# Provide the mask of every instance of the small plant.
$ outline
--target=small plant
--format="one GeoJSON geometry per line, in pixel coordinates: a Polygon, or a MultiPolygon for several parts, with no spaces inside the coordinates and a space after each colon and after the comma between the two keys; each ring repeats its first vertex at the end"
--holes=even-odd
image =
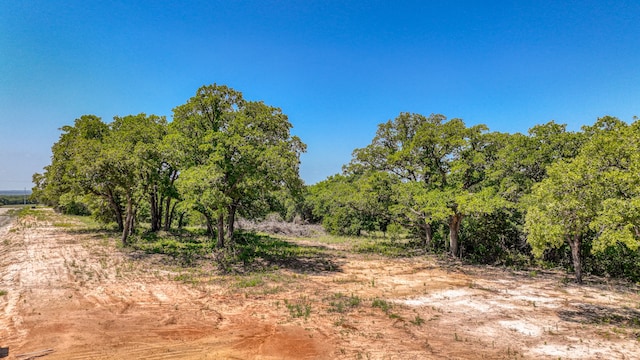
{"type": "Polygon", "coordinates": [[[239,288],[243,288],[254,287],[259,286],[264,284],[264,280],[261,276],[257,275],[258,276],[253,276],[246,278],[241,279],[236,285],[239,288]]]}
{"type": "Polygon", "coordinates": [[[424,324],[425,320],[418,315],[416,315],[414,319],[409,321],[414,325],[419,326],[420,326],[424,324]]]}
{"type": "Polygon", "coordinates": [[[9,293],[5,290],[0,290],[0,296],[4,296],[8,294],[9,293]]]}
{"type": "Polygon", "coordinates": [[[388,302],[382,299],[377,298],[375,299],[374,299],[372,303],[372,307],[376,308],[380,308],[382,310],[387,314],[389,314],[389,312],[392,307],[392,305],[388,302]]]}
{"type": "Polygon", "coordinates": [[[311,311],[311,304],[306,297],[302,297],[294,303],[291,303],[287,300],[284,301],[285,305],[289,311],[291,318],[300,318],[302,317],[307,320],[310,315],[311,311]]]}
{"type": "Polygon", "coordinates": [[[352,294],[351,296],[347,296],[341,293],[337,293],[332,295],[329,299],[329,307],[328,311],[331,312],[343,313],[347,312],[352,309],[359,306],[361,302],[360,298],[352,294]]]}

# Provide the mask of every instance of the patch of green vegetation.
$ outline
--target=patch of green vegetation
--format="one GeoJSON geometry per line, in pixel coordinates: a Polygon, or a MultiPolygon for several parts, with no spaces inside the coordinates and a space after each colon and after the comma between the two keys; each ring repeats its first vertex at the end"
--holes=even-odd
{"type": "Polygon", "coordinates": [[[184,237],[180,235],[151,233],[135,238],[131,237],[131,248],[143,251],[150,254],[161,254],[169,256],[183,265],[189,265],[194,263],[198,257],[206,254],[211,253],[213,244],[208,238],[199,236],[188,236],[184,237]]]}
{"type": "Polygon", "coordinates": [[[311,302],[306,297],[302,297],[292,303],[285,299],[284,301],[285,305],[289,311],[291,318],[301,318],[308,319],[311,313],[311,302]]]}
{"type": "Polygon", "coordinates": [[[404,241],[384,240],[379,239],[377,240],[366,239],[353,245],[353,251],[366,254],[373,254],[391,257],[405,257],[422,255],[426,252],[424,250],[420,245],[420,244],[414,241],[402,240],[404,241]]]}
{"type": "Polygon", "coordinates": [[[347,296],[339,292],[334,294],[325,300],[329,300],[329,312],[344,313],[349,311],[359,306],[362,300],[359,297],[352,294],[351,296],[347,296]]]}
{"type": "Polygon", "coordinates": [[[65,228],[72,228],[76,226],[76,224],[67,222],[54,222],[53,225],[54,227],[65,228]]]}
{"type": "Polygon", "coordinates": [[[236,287],[241,288],[247,288],[260,286],[265,284],[265,282],[262,276],[258,275],[251,275],[253,276],[244,277],[239,280],[235,285],[236,287]]]}
{"type": "Polygon", "coordinates": [[[6,290],[0,290],[0,296],[4,296],[8,294],[8,291],[6,290]]]}
{"type": "Polygon", "coordinates": [[[410,320],[410,321],[413,325],[420,326],[424,324],[425,320],[418,315],[416,315],[414,319],[410,320]]]}
{"type": "Polygon", "coordinates": [[[380,308],[382,310],[388,315],[393,305],[385,300],[379,298],[375,298],[372,302],[372,307],[376,308],[380,308]]]}
{"type": "Polygon", "coordinates": [[[39,208],[23,207],[19,210],[17,210],[17,214],[19,218],[24,218],[30,216],[35,218],[36,220],[41,221],[49,220],[54,214],[53,212],[48,212],[43,209],[39,208]]]}
{"type": "Polygon", "coordinates": [[[338,266],[327,249],[321,246],[305,246],[269,236],[247,232],[236,234],[233,246],[226,250],[222,263],[225,271],[242,273],[272,271],[285,268],[305,273],[310,272],[336,271],[338,266]]]}

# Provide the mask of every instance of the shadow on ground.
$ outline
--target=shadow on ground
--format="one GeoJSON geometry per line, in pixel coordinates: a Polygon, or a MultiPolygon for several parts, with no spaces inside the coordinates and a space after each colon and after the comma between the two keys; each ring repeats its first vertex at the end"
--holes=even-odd
{"type": "Polygon", "coordinates": [[[199,267],[207,262],[216,266],[221,273],[227,273],[246,274],[281,269],[287,269],[298,273],[315,274],[341,272],[342,258],[324,246],[312,245],[302,245],[265,235],[261,235],[251,232],[240,232],[234,235],[234,242],[222,249],[217,249],[213,240],[206,236],[196,235],[192,236],[165,234],[161,236],[154,234],[147,234],[132,240],[127,256],[133,261],[153,258],[165,265],[185,267],[199,267]]]}
{"type": "Polygon", "coordinates": [[[606,324],[636,328],[640,328],[640,311],[626,307],[619,308],[600,305],[588,304],[576,304],[573,309],[558,311],[558,315],[562,320],[584,324],[606,324]]]}

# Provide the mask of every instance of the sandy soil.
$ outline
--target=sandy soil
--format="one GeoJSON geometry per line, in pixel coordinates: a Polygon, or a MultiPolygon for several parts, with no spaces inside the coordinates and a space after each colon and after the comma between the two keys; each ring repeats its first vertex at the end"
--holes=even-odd
{"type": "MultiPolygon", "coordinates": [[[[0,289],[7,293],[0,297],[0,346],[10,347],[10,359],[27,359],[42,355],[42,359],[516,359],[640,359],[640,291],[636,285],[590,278],[584,286],[573,285],[562,272],[521,272],[440,262],[435,258],[394,259],[348,253],[342,245],[323,246],[325,267],[308,272],[304,267],[283,267],[275,272],[242,276],[220,276],[204,267],[179,267],[164,258],[122,251],[108,234],[75,231],[64,224],[26,218],[0,230],[0,289]]],[[[309,241],[297,241],[302,246],[320,246],[309,241]]]]}

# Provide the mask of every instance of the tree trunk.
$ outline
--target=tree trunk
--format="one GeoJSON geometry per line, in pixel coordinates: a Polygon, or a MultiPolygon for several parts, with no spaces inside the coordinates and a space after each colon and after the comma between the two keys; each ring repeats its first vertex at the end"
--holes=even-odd
{"type": "MultiPolygon", "coordinates": [[[[178,198],[172,205],[172,199],[173,199],[171,195],[166,195],[166,204],[164,226],[164,230],[168,232],[171,228],[171,226],[175,213],[175,208],[179,201],[178,198]]],[[[173,185],[178,176],[178,172],[174,170],[170,176],[170,188],[173,189],[173,185]]],[[[181,215],[181,221],[183,216],[181,215]]]]}
{"type": "Polygon", "coordinates": [[[459,232],[460,226],[463,216],[462,214],[456,214],[452,215],[449,222],[449,226],[450,254],[455,257],[459,256],[459,232]]]}
{"type": "MultiPolygon", "coordinates": [[[[213,238],[215,235],[215,231],[213,226],[213,222],[212,218],[208,215],[207,214],[203,214],[205,217],[207,229],[208,234],[213,238]]],[[[184,213],[182,213],[180,222],[182,222],[182,218],[184,215],[184,213]]],[[[179,226],[182,227],[182,225],[179,226]]]]}
{"type": "Polygon", "coordinates": [[[173,210],[171,206],[171,197],[167,196],[165,203],[164,224],[163,230],[165,231],[169,231],[171,227],[171,221],[170,221],[173,210]]]}
{"type": "Polygon", "coordinates": [[[150,199],[150,204],[151,226],[151,231],[156,232],[160,230],[159,217],[158,218],[159,208],[157,192],[157,188],[154,184],[153,190],[149,193],[150,199]]]}
{"type": "Polygon", "coordinates": [[[126,246],[127,244],[128,246],[128,238],[130,234],[131,230],[133,214],[133,207],[132,200],[130,196],[128,196],[127,201],[125,217],[126,216],[124,223],[122,234],[122,244],[126,246]]]}
{"type": "MultiPolygon", "coordinates": [[[[171,203],[171,198],[167,198],[167,207],[165,216],[164,229],[166,231],[170,231],[172,224],[175,212],[175,209],[178,202],[174,202],[172,206],[170,208],[169,206],[171,203]]],[[[181,220],[179,221],[182,221],[182,217],[183,215],[181,213],[181,220]]],[[[181,223],[180,226],[178,227],[181,227],[181,223]]]]}
{"type": "Polygon", "coordinates": [[[581,238],[579,234],[577,234],[572,237],[569,235],[568,240],[570,246],[574,269],[576,280],[577,283],[582,284],[582,270],[581,247],[581,238]]]}
{"type": "Polygon", "coordinates": [[[237,204],[233,204],[229,206],[229,212],[227,220],[227,231],[228,239],[229,241],[233,241],[233,236],[235,228],[234,229],[235,223],[235,217],[237,208],[237,204]]]}
{"type": "MultiPolygon", "coordinates": [[[[185,212],[181,212],[178,220],[178,229],[182,229],[183,227],[183,223],[185,212]]],[[[211,225],[212,224],[208,223],[208,229],[210,232],[211,234],[212,228],[211,230],[211,225]]]]}
{"type": "Polygon", "coordinates": [[[433,235],[432,227],[430,223],[425,220],[426,221],[420,222],[420,227],[422,231],[421,236],[425,249],[430,249],[431,247],[433,235]]]}
{"type": "Polygon", "coordinates": [[[122,210],[120,206],[116,200],[114,195],[111,189],[107,189],[107,197],[110,205],[114,213],[115,219],[116,217],[116,222],[118,227],[118,231],[123,231],[124,227],[122,210]]]}
{"type": "Polygon", "coordinates": [[[223,248],[224,246],[225,239],[224,226],[224,216],[225,215],[222,214],[218,215],[217,230],[217,247],[219,248],[223,248]]]}

